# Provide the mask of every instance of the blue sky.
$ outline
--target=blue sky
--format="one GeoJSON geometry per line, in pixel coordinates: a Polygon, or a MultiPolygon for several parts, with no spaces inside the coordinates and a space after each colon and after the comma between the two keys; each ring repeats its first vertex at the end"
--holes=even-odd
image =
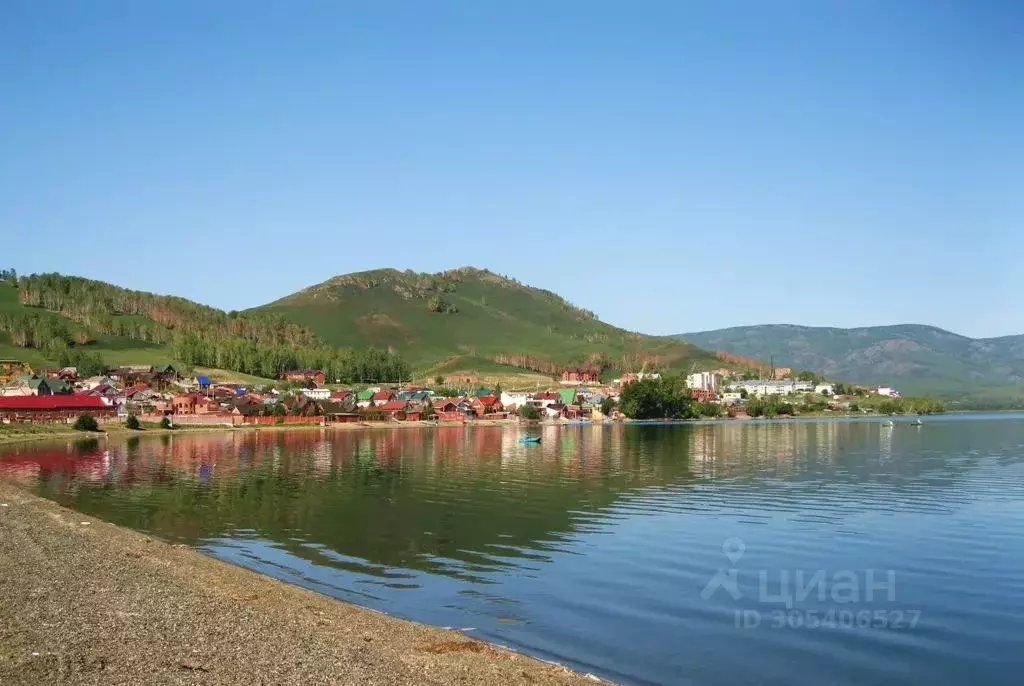
{"type": "Polygon", "coordinates": [[[1024,46],[1024,4],[990,1],[820,0],[400,2],[5,0],[0,5],[0,220],[6,260],[21,272],[58,271],[186,297],[228,309],[257,305],[341,273],[386,266],[428,271],[475,264],[555,291],[613,323],[644,332],[667,333],[759,323],[851,326],[918,321],[983,336],[1024,332],[1024,46]]]}

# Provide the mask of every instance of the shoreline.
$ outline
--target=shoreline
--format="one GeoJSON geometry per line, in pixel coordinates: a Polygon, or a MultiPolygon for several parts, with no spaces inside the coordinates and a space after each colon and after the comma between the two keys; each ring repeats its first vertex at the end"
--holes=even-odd
{"type": "Polygon", "coordinates": [[[45,440],[84,440],[110,438],[122,438],[169,435],[213,433],[251,432],[309,431],[315,430],[328,431],[358,431],[384,429],[405,429],[479,426],[484,427],[519,426],[514,422],[503,420],[477,420],[471,423],[455,422],[370,422],[321,424],[307,423],[229,426],[225,424],[193,425],[181,424],[170,430],[154,427],[131,431],[120,424],[110,425],[106,430],[97,432],[78,431],[71,428],[69,424],[53,423],[30,423],[7,425],[18,427],[31,427],[23,433],[16,431],[10,436],[0,424],[0,445],[45,440]]]}
{"type": "Polygon", "coordinates": [[[432,627],[346,603],[151,537],[65,508],[11,483],[0,481],[0,573],[6,581],[0,587],[0,683],[75,683],[100,681],[114,683],[272,683],[487,684],[511,682],[555,684],[594,683],[597,678],[475,639],[462,632],[432,627]]]}
{"type": "MultiPolygon", "coordinates": [[[[81,440],[191,434],[237,432],[319,431],[341,432],[404,429],[498,427],[542,428],[556,426],[637,426],[667,424],[687,425],[720,422],[748,424],[805,419],[894,419],[902,417],[921,417],[915,414],[881,415],[874,413],[811,413],[793,416],[729,418],[709,418],[595,421],[562,423],[556,422],[544,422],[524,424],[508,420],[492,420],[482,419],[471,422],[436,422],[427,420],[412,422],[364,422],[321,424],[280,424],[231,426],[218,424],[206,425],[179,425],[171,430],[154,427],[131,431],[122,425],[111,425],[106,431],[94,432],[75,431],[68,424],[46,423],[35,423],[0,425],[0,446],[18,443],[51,440],[81,440]],[[27,431],[9,433],[3,426],[28,427],[27,431]]],[[[933,416],[967,413],[972,411],[942,412],[933,416]]]]}

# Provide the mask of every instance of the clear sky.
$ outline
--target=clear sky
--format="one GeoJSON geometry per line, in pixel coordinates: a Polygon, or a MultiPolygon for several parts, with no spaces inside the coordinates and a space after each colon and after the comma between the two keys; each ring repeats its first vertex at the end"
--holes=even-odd
{"type": "Polygon", "coordinates": [[[4,263],[24,272],[58,271],[190,298],[227,309],[255,306],[341,273],[387,266],[429,271],[474,264],[556,291],[614,324],[655,334],[759,323],[851,326],[906,322],[929,323],[978,337],[1024,331],[1024,3],[962,0],[501,1],[3,0],[0,4],[0,232],[4,263]]]}

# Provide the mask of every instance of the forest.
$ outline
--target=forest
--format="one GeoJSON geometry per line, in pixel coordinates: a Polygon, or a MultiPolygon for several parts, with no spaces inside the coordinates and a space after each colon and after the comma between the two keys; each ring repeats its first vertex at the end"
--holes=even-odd
{"type": "Polygon", "coordinates": [[[322,369],[329,379],[344,382],[373,382],[396,381],[410,376],[406,363],[393,352],[370,349],[354,350],[331,347],[319,339],[307,328],[286,322],[280,315],[251,315],[234,312],[229,313],[180,298],[130,290],[87,279],[56,274],[29,275],[16,278],[19,301],[26,309],[0,311],[0,330],[8,333],[14,345],[40,349],[54,359],[72,359],[71,349],[85,347],[99,336],[119,336],[149,344],[166,345],[172,358],[185,364],[220,368],[273,379],[283,371],[308,368],[322,369]]]}

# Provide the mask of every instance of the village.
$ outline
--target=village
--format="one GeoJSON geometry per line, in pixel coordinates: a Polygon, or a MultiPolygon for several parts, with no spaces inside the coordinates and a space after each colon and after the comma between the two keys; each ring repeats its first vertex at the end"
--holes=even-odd
{"type": "MultiPolygon", "coordinates": [[[[609,421],[627,419],[617,410],[621,391],[634,382],[661,379],[659,372],[628,373],[602,384],[597,370],[576,368],[563,370],[558,383],[545,388],[503,390],[500,385],[463,387],[477,379],[470,377],[437,378],[434,386],[398,384],[343,388],[330,384],[321,370],[296,370],[283,372],[275,384],[248,384],[217,382],[202,374],[185,376],[172,364],[110,367],[105,374],[80,379],[77,368],[37,369],[16,360],[0,360],[0,422],[71,422],[84,412],[103,422],[125,422],[130,414],[142,422],[167,422],[171,425],[212,425],[331,424],[335,423],[520,421],[573,422],[609,421]]],[[[795,380],[791,369],[772,369],[771,378],[752,378],[731,368],[688,374],[685,385],[694,401],[721,405],[720,416],[746,418],[747,400],[775,396],[818,396],[821,408],[836,411],[855,409],[852,392],[899,398],[899,392],[889,387],[846,389],[837,383],[795,380]]]]}

